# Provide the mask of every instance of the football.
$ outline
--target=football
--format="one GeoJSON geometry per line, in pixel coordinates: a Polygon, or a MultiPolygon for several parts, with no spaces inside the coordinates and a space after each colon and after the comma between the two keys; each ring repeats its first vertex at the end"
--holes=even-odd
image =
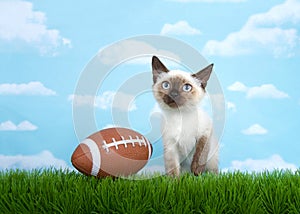
{"type": "Polygon", "coordinates": [[[125,128],[107,128],[99,131],[89,136],[80,143],[72,154],[71,161],[73,165],[77,170],[86,175],[90,175],[98,177],[108,177],[106,176],[119,177],[128,176],[136,173],[146,165],[152,154],[152,145],[143,135],[133,130],[125,128]]]}

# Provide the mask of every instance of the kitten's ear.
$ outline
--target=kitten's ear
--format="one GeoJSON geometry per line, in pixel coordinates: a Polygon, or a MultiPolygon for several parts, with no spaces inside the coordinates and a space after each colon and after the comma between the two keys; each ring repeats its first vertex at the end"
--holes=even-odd
{"type": "Polygon", "coordinates": [[[165,72],[169,72],[169,71],[165,66],[159,59],[158,57],[154,56],[152,58],[152,68],[153,78],[153,82],[156,83],[158,77],[161,73],[165,72]]]}
{"type": "Polygon", "coordinates": [[[201,70],[195,74],[191,75],[195,78],[197,79],[201,82],[201,86],[204,90],[206,88],[207,82],[211,74],[213,66],[213,64],[210,64],[210,65],[201,70]]]}

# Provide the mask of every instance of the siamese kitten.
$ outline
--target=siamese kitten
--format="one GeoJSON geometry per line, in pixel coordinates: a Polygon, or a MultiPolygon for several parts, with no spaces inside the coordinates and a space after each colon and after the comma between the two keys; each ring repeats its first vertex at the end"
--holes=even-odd
{"type": "Polygon", "coordinates": [[[218,173],[218,142],[213,138],[212,121],[206,113],[199,108],[199,104],[201,100],[205,95],[205,89],[213,67],[213,63],[195,74],[191,74],[180,70],[168,70],[162,62],[154,55],[152,59],[153,85],[153,90],[154,96],[158,103],[164,115],[164,119],[162,122],[165,170],[167,174],[178,176],[183,172],[191,172],[198,175],[206,171],[218,173]]]}

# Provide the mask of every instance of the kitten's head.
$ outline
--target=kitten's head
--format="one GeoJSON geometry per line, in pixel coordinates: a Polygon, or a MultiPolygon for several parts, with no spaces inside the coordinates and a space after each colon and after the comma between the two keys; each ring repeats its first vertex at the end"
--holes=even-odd
{"type": "Polygon", "coordinates": [[[154,96],[162,108],[167,109],[174,109],[188,107],[197,106],[202,98],[204,97],[206,85],[212,71],[213,63],[195,74],[191,74],[183,71],[177,70],[168,70],[164,64],[154,55],[152,59],[153,85],[153,90],[154,96]]]}

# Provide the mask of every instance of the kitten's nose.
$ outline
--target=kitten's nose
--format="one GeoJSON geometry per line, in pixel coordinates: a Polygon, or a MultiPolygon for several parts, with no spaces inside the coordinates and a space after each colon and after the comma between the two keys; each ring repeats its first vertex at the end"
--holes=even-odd
{"type": "Polygon", "coordinates": [[[180,95],[179,94],[177,90],[172,90],[170,93],[170,97],[172,98],[176,98],[180,95]]]}

